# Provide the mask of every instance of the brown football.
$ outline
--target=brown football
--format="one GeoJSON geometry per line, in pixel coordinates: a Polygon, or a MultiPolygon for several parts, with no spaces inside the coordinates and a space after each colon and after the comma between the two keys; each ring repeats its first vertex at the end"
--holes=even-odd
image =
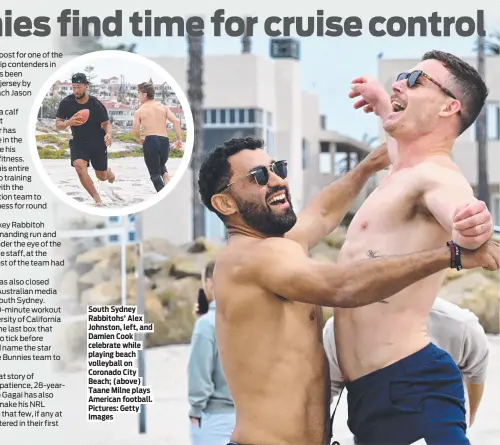
{"type": "Polygon", "coordinates": [[[79,125],[81,125],[87,122],[89,118],[90,113],[89,109],[84,109],[79,111],[74,115],[83,119],[83,122],[79,125]]]}

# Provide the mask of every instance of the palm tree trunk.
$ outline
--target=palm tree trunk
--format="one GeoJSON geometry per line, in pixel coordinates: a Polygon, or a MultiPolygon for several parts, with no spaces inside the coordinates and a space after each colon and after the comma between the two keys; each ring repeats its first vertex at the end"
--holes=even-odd
{"type": "Polygon", "coordinates": [[[204,205],[202,204],[198,190],[198,174],[203,158],[203,153],[204,149],[203,144],[203,131],[204,125],[203,112],[203,37],[194,37],[188,35],[188,52],[189,56],[188,75],[188,97],[193,115],[194,127],[194,142],[193,153],[191,162],[193,191],[192,207],[193,211],[193,240],[205,235],[205,220],[204,222],[205,210],[204,205]]]}
{"type": "MultiPolygon", "coordinates": [[[[478,159],[478,180],[477,195],[478,199],[484,201],[489,209],[490,202],[489,183],[488,178],[487,127],[487,107],[484,106],[477,120],[477,125],[478,159]]],[[[485,79],[485,42],[484,37],[479,36],[478,45],[478,54],[477,58],[478,66],[478,71],[482,78],[485,79]]]]}

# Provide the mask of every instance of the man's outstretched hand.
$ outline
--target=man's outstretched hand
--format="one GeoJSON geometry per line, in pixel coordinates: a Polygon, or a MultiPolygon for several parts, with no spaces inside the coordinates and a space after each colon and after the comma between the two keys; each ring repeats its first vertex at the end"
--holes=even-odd
{"type": "Polygon", "coordinates": [[[472,250],[478,248],[487,242],[491,238],[493,231],[493,224],[491,215],[484,202],[475,199],[474,201],[457,209],[454,216],[453,225],[452,240],[458,245],[472,250]]]}
{"type": "Polygon", "coordinates": [[[351,85],[351,91],[348,93],[350,98],[359,98],[353,105],[355,109],[363,108],[366,113],[373,112],[380,117],[382,117],[392,111],[390,96],[384,89],[380,82],[368,76],[361,76],[352,80],[351,85]]]}
{"type": "Polygon", "coordinates": [[[471,269],[480,267],[490,271],[497,271],[500,266],[500,245],[492,240],[488,241],[479,248],[475,250],[463,250],[461,254],[462,264],[464,269],[471,269]]]}

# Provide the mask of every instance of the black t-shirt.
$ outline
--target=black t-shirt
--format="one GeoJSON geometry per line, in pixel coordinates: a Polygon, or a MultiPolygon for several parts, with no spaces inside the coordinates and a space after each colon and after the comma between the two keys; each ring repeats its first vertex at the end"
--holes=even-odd
{"type": "Polygon", "coordinates": [[[103,139],[105,132],[100,124],[109,120],[108,112],[104,106],[96,97],[89,95],[89,100],[84,104],[77,103],[74,93],[62,99],[60,103],[55,117],[67,120],[79,111],[85,109],[89,109],[90,113],[89,118],[86,123],[80,126],[70,126],[74,140],[76,141],[90,141],[96,139],[103,139]]]}

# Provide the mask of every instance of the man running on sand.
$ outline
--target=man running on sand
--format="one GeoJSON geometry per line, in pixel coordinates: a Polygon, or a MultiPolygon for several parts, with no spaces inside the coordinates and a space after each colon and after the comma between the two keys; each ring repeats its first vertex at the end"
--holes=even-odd
{"type": "Polygon", "coordinates": [[[155,94],[154,85],[145,82],[138,85],[138,95],[141,105],[135,113],[132,132],[133,135],[143,146],[144,159],[152,182],[157,192],[161,191],[170,178],[165,164],[168,160],[170,147],[167,132],[166,121],[168,120],[173,124],[176,135],[176,149],[182,149],[182,133],[180,122],[168,107],[159,103],[154,100],[155,94]],[[145,138],[141,138],[140,133],[141,124],[144,129],[145,138]]]}
{"type": "MultiPolygon", "coordinates": [[[[251,138],[231,139],[210,153],[204,161],[199,173],[199,191],[204,204],[219,216],[229,231],[230,238],[227,246],[217,259],[214,276],[216,307],[216,332],[222,366],[236,409],[236,425],[231,439],[233,444],[251,445],[325,445],[329,438],[329,372],[322,341],[322,306],[353,308],[369,304],[387,298],[425,277],[450,267],[451,249],[444,242],[433,250],[414,249],[417,253],[384,258],[356,260],[340,265],[315,261],[308,256],[308,251],[339,225],[368,178],[388,165],[387,153],[383,146],[377,149],[345,176],[322,190],[297,217],[292,209],[285,161],[273,161],[262,148],[262,141],[251,138]]],[[[467,268],[483,266],[496,271],[500,260],[498,245],[491,243],[474,252],[461,251],[462,265],[467,268]]]]}
{"type": "MultiPolygon", "coordinates": [[[[388,147],[392,165],[391,172],[361,206],[351,223],[339,257],[339,268],[367,258],[378,262],[383,257],[404,255],[419,250],[435,249],[452,240],[463,253],[480,248],[492,236],[492,219],[483,202],[476,201],[471,187],[450,156],[456,138],[472,124],[482,109],[488,93],[486,86],[476,70],[456,56],[438,51],[433,51],[425,54],[416,66],[397,76],[391,97],[378,82],[363,78],[354,79],[350,98],[361,97],[353,106],[375,112],[382,119],[384,128],[390,137],[388,147]]],[[[467,445],[464,389],[460,371],[449,354],[433,344],[427,333],[426,322],[445,274],[444,270],[418,281],[381,302],[356,309],[335,308],[335,337],[339,363],[348,393],[348,426],[361,444],[410,444],[422,439],[429,445],[446,444],[467,445]]],[[[459,268],[459,261],[454,261],[453,267],[459,268]]]]}
{"type": "Polygon", "coordinates": [[[89,82],[84,73],[77,73],[72,76],[72,87],[73,93],[60,101],[56,115],[56,130],[61,131],[71,126],[72,138],[69,142],[70,148],[71,164],[75,169],[82,185],[99,206],[103,203],[88,173],[89,162],[91,163],[99,180],[111,183],[115,182],[115,175],[108,166],[107,148],[112,144],[112,128],[106,108],[96,97],[88,94],[88,88],[89,82]],[[89,109],[89,118],[85,124],[80,116],[75,116],[80,110],[89,109]]]}

